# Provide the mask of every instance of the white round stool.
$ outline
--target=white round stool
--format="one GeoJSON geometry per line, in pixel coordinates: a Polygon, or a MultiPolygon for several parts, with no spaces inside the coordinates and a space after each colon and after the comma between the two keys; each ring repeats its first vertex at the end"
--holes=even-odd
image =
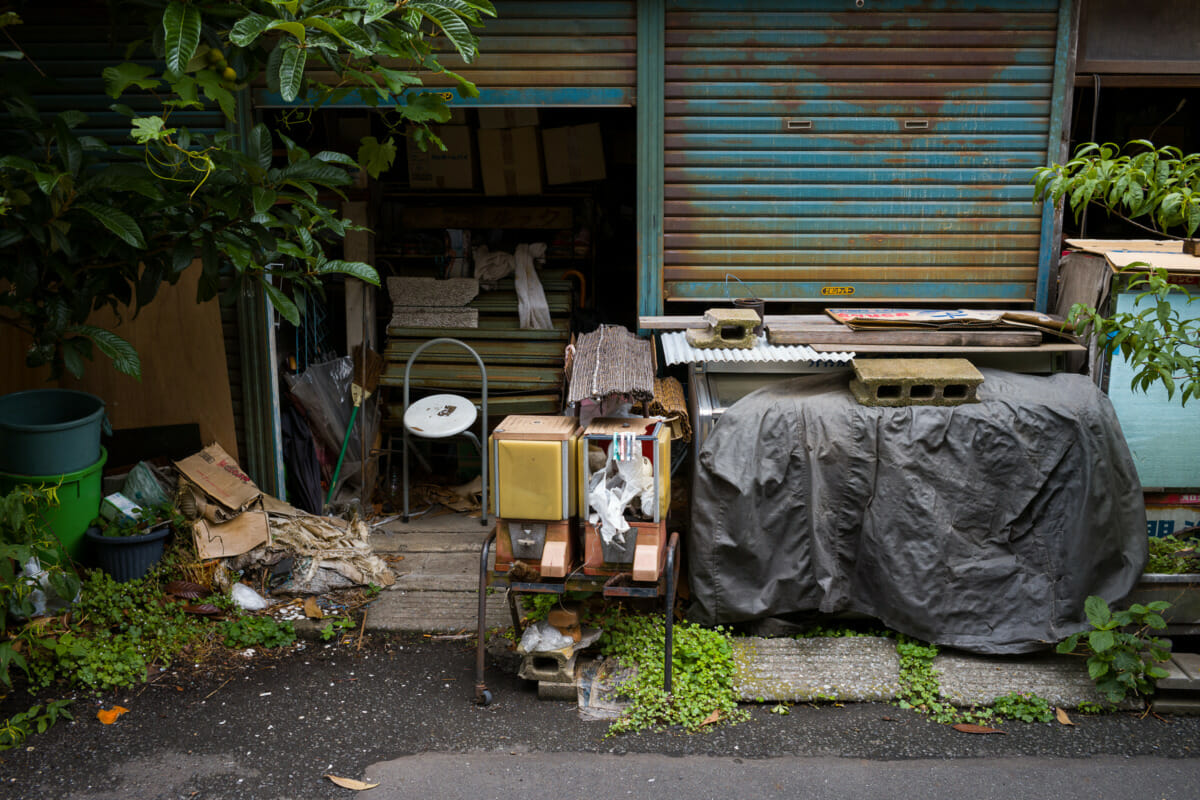
{"type": "Polygon", "coordinates": [[[412,433],[420,437],[433,439],[450,437],[458,435],[470,428],[477,419],[478,413],[473,403],[461,396],[449,394],[436,394],[415,401],[408,407],[403,416],[403,425],[412,433]]]}

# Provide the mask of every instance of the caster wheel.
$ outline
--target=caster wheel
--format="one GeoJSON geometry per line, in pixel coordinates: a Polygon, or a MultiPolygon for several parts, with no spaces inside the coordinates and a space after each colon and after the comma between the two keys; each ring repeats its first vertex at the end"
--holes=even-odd
{"type": "Polygon", "coordinates": [[[404,524],[408,524],[410,520],[410,519],[409,515],[402,515],[402,521],[404,524]]]}
{"type": "Polygon", "coordinates": [[[478,705],[486,707],[490,705],[493,701],[493,696],[489,689],[481,692],[476,701],[478,705]]]}

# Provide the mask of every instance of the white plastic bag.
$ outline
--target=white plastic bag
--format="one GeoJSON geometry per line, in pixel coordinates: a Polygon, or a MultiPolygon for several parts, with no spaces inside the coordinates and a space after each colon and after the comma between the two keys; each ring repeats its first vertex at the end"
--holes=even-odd
{"type": "Polygon", "coordinates": [[[251,611],[263,610],[269,606],[268,601],[247,585],[239,582],[234,584],[231,594],[233,602],[240,608],[251,611]]]}
{"type": "Polygon", "coordinates": [[[527,627],[523,635],[518,650],[525,653],[549,652],[562,649],[574,644],[573,638],[560,632],[546,621],[542,620],[527,627]]]}

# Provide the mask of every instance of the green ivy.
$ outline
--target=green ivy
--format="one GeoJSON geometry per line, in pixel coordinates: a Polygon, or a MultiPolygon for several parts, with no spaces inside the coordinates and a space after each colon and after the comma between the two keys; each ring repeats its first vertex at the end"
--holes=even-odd
{"type": "Polygon", "coordinates": [[[268,616],[255,616],[251,615],[225,622],[222,627],[222,641],[225,646],[234,649],[243,649],[253,647],[271,648],[289,646],[296,641],[295,629],[291,621],[278,621],[268,616]]]}
{"type": "Polygon", "coordinates": [[[319,630],[319,634],[322,641],[329,641],[338,638],[341,634],[353,631],[356,625],[353,619],[349,617],[340,617],[331,620],[319,630]]]}
{"type": "Polygon", "coordinates": [[[44,706],[37,704],[0,722],[0,751],[8,750],[20,745],[34,732],[43,733],[55,724],[61,719],[74,719],[68,709],[73,700],[54,700],[44,706]]]}
{"type": "Polygon", "coordinates": [[[736,669],[729,631],[722,627],[708,628],[686,622],[675,624],[673,632],[672,693],[668,695],[663,688],[664,668],[665,622],[660,616],[614,613],[607,617],[603,626],[605,632],[600,642],[603,653],[623,664],[636,666],[636,675],[621,688],[632,703],[611,727],[609,734],[676,727],[695,733],[717,722],[732,724],[747,718],[749,714],[738,707],[733,684],[736,669]]]}
{"type": "Polygon", "coordinates": [[[1157,665],[1170,660],[1170,643],[1151,635],[1149,631],[1165,629],[1166,623],[1161,613],[1172,605],[1165,601],[1156,601],[1145,605],[1133,604],[1129,609],[1113,611],[1104,599],[1090,595],[1085,602],[1085,612],[1093,630],[1075,633],[1057,645],[1057,653],[1086,655],[1088,671],[1098,690],[1113,704],[1119,703],[1129,696],[1145,696],[1153,693],[1157,681],[1167,676],[1166,670],[1157,665]]]}
{"type": "Polygon", "coordinates": [[[934,645],[923,643],[899,634],[896,648],[900,659],[900,679],[901,689],[897,703],[901,707],[915,710],[942,724],[981,723],[1006,719],[1027,722],[1048,722],[1054,717],[1048,701],[1032,693],[1013,693],[995,698],[990,706],[960,709],[942,700],[938,674],[932,665],[939,649],[934,645]]]}

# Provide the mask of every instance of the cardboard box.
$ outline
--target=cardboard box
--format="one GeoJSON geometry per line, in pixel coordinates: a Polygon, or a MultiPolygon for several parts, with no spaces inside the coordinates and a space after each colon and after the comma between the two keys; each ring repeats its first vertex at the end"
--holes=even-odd
{"type": "Polygon", "coordinates": [[[537,108],[482,108],[478,110],[479,122],[479,127],[485,129],[498,129],[537,126],[539,122],[539,114],[537,108]]]}
{"type": "Polygon", "coordinates": [[[513,195],[534,195],[542,193],[542,163],[538,130],[534,127],[507,129],[482,129],[478,132],[481,169],[485,194],[494,196],[513,195]]]}
{"type": "Polygon", "coordinates": [[[422,152],[411,137],[407,139],[407,152],[410,187],[424,189],[475,189],[475,164],[471,130],[468,126],[446,125],[432,127],[433,132],[441,139],[447,149],[443,152],[432,145],[422,152]]]}
{"type": "Polygon", "coordinates": [[[543,130],[543,139],[547,183],[551,185],[601,180],[606,177],[604,154],[600,125],[594,123],[543,130]]]}

